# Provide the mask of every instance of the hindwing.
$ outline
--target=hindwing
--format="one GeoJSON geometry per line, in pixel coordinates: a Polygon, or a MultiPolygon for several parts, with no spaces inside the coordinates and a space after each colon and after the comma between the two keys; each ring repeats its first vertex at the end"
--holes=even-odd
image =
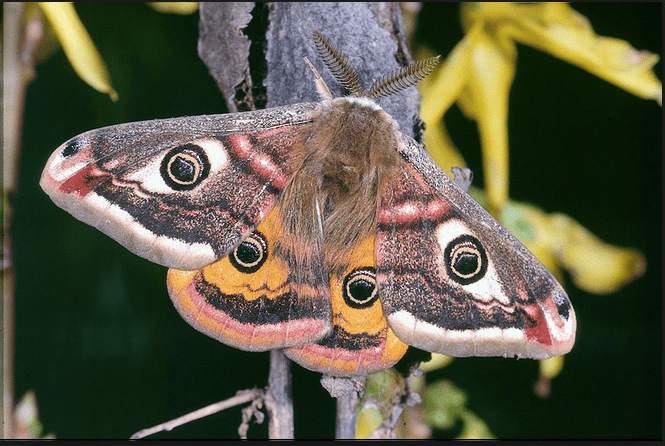
{"type": "Polygon", "coordinates": [[[311,274],[302,274],[294,263],[291,255],[280,245],[279,236],[282,230],[279,208],[275,207],[251,234],[247,237],[224,258],[197,271],[181,271],[170,268],[167,278],[169,294],[177,310],[188,323],[201,332],[224,343],[243,350],[258,351],[289,347],[315,341],[330,331],[332,319],[327,275],[323,267],[322,255],[314,255],[309,266],[311,274]]]}

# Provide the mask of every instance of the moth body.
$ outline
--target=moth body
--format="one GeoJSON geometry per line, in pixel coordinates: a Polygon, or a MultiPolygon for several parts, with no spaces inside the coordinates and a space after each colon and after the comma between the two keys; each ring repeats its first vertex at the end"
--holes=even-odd
{"type": "Polygon", "coordinates": [[[304,143],[299,147],[303,151],[294,155],[297,168],[291,181],[281,197],[279,206],[288,236],[298,241],[319,239],[323,241],[323,250],[326,255],[326,267],[333,275],[338,273],[347,265],[349,253],[362,240],[373,235],[376,225],[378,198],[385,183],[394,173],[399,160],[399,149],[400,139],[395,121],[374,102],[365,98],[340,98],[324,101],[311,115],[312,123],[307,129],[304,143]],[[320,208],[322,212],[322,234],[317,218],[311,214],[320,208]]]}

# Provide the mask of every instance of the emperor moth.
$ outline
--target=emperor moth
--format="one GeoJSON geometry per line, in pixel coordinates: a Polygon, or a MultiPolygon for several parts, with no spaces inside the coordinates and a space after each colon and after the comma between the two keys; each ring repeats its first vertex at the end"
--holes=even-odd
{"type": "Polygon", "coordinates": [[[433,68],[435,60],[414,64],[381,77],[369,91],[363,89],[354,66],[330,41],[315,31],[314,42],[322,61],[352,96],[334,99],[318,75],[316,83],[323,100],[248,112],[135,122],[88,131],[67,141],[50,156],[39,184],[55,203],[80,220],[94,226],[139,256],[169,268],[167,283],[170,296],[178,312],[194,328],[226,344],[248,351],[284,349],[287,356],[308,369],[336,376],[367,375],[392,366],[405,354],[408,345],[453,356],[514,356],[540,359],[567,353],[574,343],[576,324],[573,308],[563,288],[541,263],[450,178],[438,181],[411,161],[409,154],[421,149],[373,99],[411,88],[433,68]]]}

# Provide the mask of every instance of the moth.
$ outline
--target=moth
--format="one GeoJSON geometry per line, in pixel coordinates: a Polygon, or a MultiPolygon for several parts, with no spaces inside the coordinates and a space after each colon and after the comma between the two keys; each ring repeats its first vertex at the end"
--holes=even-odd
{"type": "Polygon", "coordinates": [[[421,61],[383,76],[368,90],[364,90],[352,62],[316,30],[313,42],[325,66],[352,95],[335,99],[313,68],[321,101],[239,113],[156,120],[116,125],[86,132],[64,143],[50,156],[39,184],[57,205],[116,240],[132,252],[168,268],[167,289],[178,312],[193,328],[228,345],[251,352],[283,348],[287,357],[311,370],[335,376],[367,375],[394,365],[410,346],[454,356],[491,356],[543,358],[569,353],[575,339],[576,317],[565,291],[541,263],[451,179],[435,180],[431,172],[413,163],[411,153],[421,149],[375,101],[413,86],[433,69],[438,60],[421,61]]]}

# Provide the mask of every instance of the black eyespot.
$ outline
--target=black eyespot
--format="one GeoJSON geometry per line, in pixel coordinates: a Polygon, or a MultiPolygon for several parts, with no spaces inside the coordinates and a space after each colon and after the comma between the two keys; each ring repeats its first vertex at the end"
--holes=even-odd
{"type": "Polygon", "coordinates": [[[567,297],[563,294],[556,291],[553,293],[559,315],[566,320],[569,320],[570,316],[571,306],[570,302],[567,297]]]}
{"type": "Polygon", "coordinates": [[[192,144],[186,144],[177,147],[169,151],[162,160],[160,171],[163,179],[167,185],[175,190],[192,190],[197,186],[208,176],[210,169],[210,163],[203,149],[199,146],[192,144]]]}
{"type": "Polygon", "coordinates": [[[479,240],[472,236],[468,235],[463,235],[451,241],[447,246],[444,253],[447,271],[450,278],[463,285],[467,285],[475,282],[481,279],[486,273],[488,264],[486,252],[479,240]]]}
{"type": "Polygon", "coordinates": [[[61,153],[63,157],[68,158],[73,156],[77,154],[86,144],[84,140],[80,138],[76,138],[69,141],[65,148],[63,149],[61,153]]]}
{"type": "Polygon", "coordinates": [[[267,242],[264,236],[260,232],[255,231],[244,240],[229,254],[229,259],[232,264],[238,271],[249,274],[258,271],[265,262],[267,258],[267,242]]]}
{"type": "Polygon", "coordinates": [[[369,307],[375,302],[378,297],[378,289],[376,281],[376,272],[374,268],[370,267],[356,269],[345,277],[343,283],[343,297],[347,305],[353,308],[360,309],[369,307]]]}

